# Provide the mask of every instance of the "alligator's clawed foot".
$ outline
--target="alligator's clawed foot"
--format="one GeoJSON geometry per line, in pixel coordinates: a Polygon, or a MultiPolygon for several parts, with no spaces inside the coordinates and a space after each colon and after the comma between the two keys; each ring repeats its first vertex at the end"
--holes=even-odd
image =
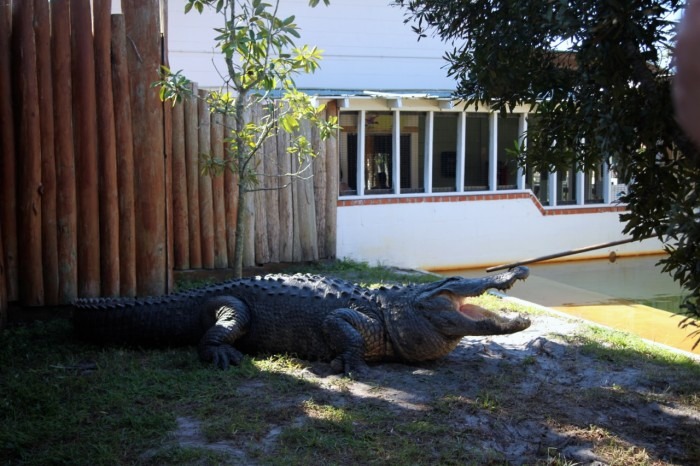
{"type": "Polygon", "coordinates": [[[232,365],[240,365],[240,364],[244,357],[242,353],[228,344],[222,344],[215,346],[208,346],[202,351],[201,358],[203,361],[212,362],[214,366],[222,370],[226,370],[232,365]]]}
{"type": "Polygon", "coordinates": [[[330,365],[334,373],[342,373],[346,376],[353,379],[363,378],[367,376],[371,373],[371,370],[362,358],[351,358],[341,355],[331,361],[330,365]]]}

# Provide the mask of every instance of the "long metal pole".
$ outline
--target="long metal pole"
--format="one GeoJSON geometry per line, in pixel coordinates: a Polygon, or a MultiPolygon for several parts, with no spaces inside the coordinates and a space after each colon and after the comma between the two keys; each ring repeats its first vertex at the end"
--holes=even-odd
{"type": "Polygon", "coordinates": [[[492,272],[511,268],[522,265],[549,260],[599,249],[600,249],[642,240],[647,238],[638,239],[632,238],[621,240],[574,249],[562,252],[552,254],[529,259],[517,262],[490,267],[486,269],[486,272],[492,272]]]}

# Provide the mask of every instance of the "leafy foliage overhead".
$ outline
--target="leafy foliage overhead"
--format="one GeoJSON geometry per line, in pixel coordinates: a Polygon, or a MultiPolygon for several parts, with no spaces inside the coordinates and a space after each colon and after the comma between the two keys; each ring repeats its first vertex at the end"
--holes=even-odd
{"type": "Polygon", "coordinates": [[[675,119],[671,96],[674,29],[684,4],[682,0],[481,0],[459,1],[425,0],[396,0],[407,12],[407,18],[420,38],[433,33],[454,47],[446,56],[448,73],[456,79],[456,95],[471,104],[487,104],[500,111],[508,111],[518,104],[532,105],[536,116],[529,121],[527,146],[520,149],[520,162],[543,172],[572,168],[584,169],[607,163],[615,170],[621,182],[630,184],[625,197],[629,210],[620,217],[626,222],[625,231],[640,239],[654,235],[663,240],[670,254],[664,266],[691,294],[685,304],[688,314],[700,317],[700,199],[697,192],[697,182],[700,176],[698,151],[679,128],[675,119]]]}

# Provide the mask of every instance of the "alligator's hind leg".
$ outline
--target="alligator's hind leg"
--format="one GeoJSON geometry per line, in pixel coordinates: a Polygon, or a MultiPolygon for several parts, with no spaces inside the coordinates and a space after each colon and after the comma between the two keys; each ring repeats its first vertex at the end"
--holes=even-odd
{"type": "Polygon", "coordinates": [[[323,326],[324,336],[328,344],[337,356],[331,362],[331,367],[337,372],[342,372],[347,375],[364,373],[368,371],[364,358],[368,351],[373,353],[379,339],[374,330],[377,326],[377,322],[364,314],[348,308],[340,308],[333,311],[324,319],[323,326]]]}
{"type": "Polygon", "coordinates": [[[201,361],[210,362],[221,369],[227,369],[230,364],[238,365],[243,358],[242,353],[233,347],[233,343],[245,333],[250,319],[249,311],[246,305],[237,298],[229,296],[219,296],[208,300],[204,305],[204,324],[208,329],[200,341],[198,350],[201,361]]]}

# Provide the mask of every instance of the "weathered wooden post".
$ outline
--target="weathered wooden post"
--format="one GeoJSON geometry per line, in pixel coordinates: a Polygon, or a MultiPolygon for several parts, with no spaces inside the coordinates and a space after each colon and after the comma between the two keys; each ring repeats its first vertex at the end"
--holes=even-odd
{"type": "Polygon", "coordinates": [[[167,290],[167,240],[164,145],[162,104],[155,89],[151,89],[151,84],[159,79],[158,71],[161,63],[160,16],[160,0],[122,0],[122,6],[126,23],[126,32],[131,44],[127,47],[129,73],[131,85],[131,105],[133,121],[134,155],[136,231],[137,293],[144,295],[163,295],[167,290]]]}
{"type": "MultiPolygon", "coordinates": [[[[226,223],[225,192],[224,173],[211,177],[212,186],[214,221],[214,239],[215,249],[214,264],[217,269],[226,268],[228,264],[227,253],[226,223]]],[[[224,119],[222,114],[215,113],[211,115],[211,156],[218,160],[223,160],[224,156],[224,119]]]]}
{"type": "Polygon", "coordinates": [[[45,304],[54,305],[59,303],[58,254],[57,245],[56,190],[56,166],[55,162],[53,110],[54,102],[52,82],[53,76],[51,61],[51,38],[49,4],[44,0],[34,0],[35,16],[34,22],[37,53],[37,79],[39,95],[40,117],[41,164],[42,262],[45,304]]]}
{"type": "MultiPolygon", "coordinates": [[[[234,268],[235,262],[235,239],[237,224],[238,200],[239,195],[238,190],[238,183],[237,174],[227,166],[224,175],[224,187],[226,227],[228,267],[234,268]]],[[[225,137],[230,137],[230,133],[235,127],[235,119],[231,116],[227,115],[225,119],[225,137]]]]}
{"type": "MultiPolygon", "coordinates": [[[[314,159],[305,159],[300,161],[295,156],[294,163],[297,163],[297,170],[302,175],[295,181],[293,190],[295,213],[295,217],[294,221],[295,229],[295,246],[297,245],[296,238],[298,232],[300,250],[298,255],[294,254],[302,261],[314,260],[318,260],[318,250],[315,199],[314,190],[313,169],[312,164],[314,159]]],[[[311,139],[311,129],[308,122],[302,122],[302,127],[307,139],[311,139]]]]}
{"type": "Polygon", "coordinates": [[[15,128],[13,112],[13,97],[11,63],[11,33],[12,29],[11,6],[12,2],[8,0],[0,0],[0,93],[3,97],[0,101],[0,222],[3,226],[4,252],[3,258],[5,265],[6,291],[8,300],[16,300],[18,296],[18,282],[17,257],[18,251],[16,210],[17,206],[16,191],[16,167],[15,128]]]}
{"type": "Polygon", "coordinates": [[[280,234],[279,211],[279,190],[280,186],[278,161],[277,152],[278,150],[276,137],[271,137],[265,141],[263,148],[263,152],[265,159],[264,169],[266,176],[264,181],[266,186],[264,208],[266,215],[267,238],[269,251],[269,262],[280,262],[280,234]]]}
{"type": "Polygon", "coordinates": [[[129,85],[129,75],[127,53],[127,42],[124,15],[111,15],[112,81],[115,122],[115,133],[117,152],[116,166],[117,170],[119,224],[120,278],[120,295],[125,296],[135,296],[137,291],[136,263],[135,212],[133,135],[132,126],[131,97],[129,85]]]}
{"type": "Polygon", "coordinates": [[[327,257],[326,250],[326,236],[327,232],[325,227],[327,210],[327,203],[331,201],[328,199],[326,185],[327,181],[326,174],[326,166],[327,162],[326,155],[326,147],[325,142],[321,140],[318,128],[312,126],[311,131],[311,143],[317,152],[317,156],[313,161],[313,171],[314,175],[313,182],[313,189],[315,200],[315,211],[317,238],[317,247],[319,257],[327,257]]]}
{"type": "Polygon", "coordinates": [[[86,2],[72,2],[70,6],[72,46],[73,78],[73,101],[78,219],[77,227],[78,245],[78,294],[83,297],[100,296],[100,247],[98,181],[96,95],[94,52],[90,3],[86,2]]]}
{"type": "Polygon", "coordinates": [[[18,172],[18,226],[19,296],[22,304],[30,306],[39,306],[44,304],[44,290],[42,264],[41,181],[41,148],[40,133],[41,129],[36,56],[37,51],[33,27],[34,9],[32,0],[19,3],[13,11],[13,39],[17,39],[13,45],[17,66],[16,82],[18,89],[18,151],[17,166],[18,172]]]}
{"type": "Polygon", "coordinates": [[[193,83],[191,89],[191,96],[184,98],[185,140],[186,173],[187,181],[188,215],[189,235],[190,267],[194,269],[200,269],[202,264],[201,223],[199,204],[199,170],[198,107],[197,103],[198,87],[193,83]]]}
{"type": "MultiPolygon", "coordinates": [[[[325,152],[326,156],[326,194],[327,200],[326,204],[325,227],[325,239],[326,243],[325,248],[325,257],[330,258],[336,258],[337,224],[337,201],[339,189],[339,178],[338,141],[337,134],[336,137],[328,138],[325,142],[326,148],[325,152]]],[[[338,116],[338,109],[335,101],[330,101],[326,107],[326,117],[338,116]]]]}
{"type": "MultiPolygon", "coordinates": [[[[259,188],[264,188],[267,181],[264,175],[266,163],[266,159],[263,146],[254,157],[253,165],[255,172],[262,175],[258,179],[259,185],[255,187],[257,190],[249,194],[253,201],[254,217],[254,240],[255,264],[264,264],[270,262],[270,254],[268,242],[268,238],[267,217],[268,213],[265,208],[266,197],[265,191],[259,188]]],[[[251,115],[251,120],[258,124],[262,121],[263,113],[262,104],[258,104],[253,107],[251,115]]]]}
{"type": "MultiPolygon", "coordinates": [[[[280,261],[285,262],[289,262],[293,260],[294,243],[294,214],[291,181],[291,176],[282,176],[280,179],[280,184],[285,187],[279,190],[279,218],[280,244],[279,248],[280,252],[280,261]]],[[[280,173],[292,173],[292,168],[291,158],[286,150],[289,144],[289,135],[283,131],[278,133],[277,138],[277,157],[280,173]]]]}
{"type": "Polygon", "coordinates": [[[78,297],[77,236],[77,211],[76,182],[72,96],[70,16],[69,0],[52,0],[51,6],[52,62],[53,75],[55,150],[57,196],[56,200],[57,244],[59,290],[59,301],[65,305],[78,297]]]}
{"type": "Polygon", "coordinates": [[[175,105],[172,109],[172,160],[173,174],[172,178],[173,208],[173,232],[174,254],[174,268],[180,270],[190,269],[189,229],[188,224],[187,172],[186,165],[184,105],[175,105]]]}
{"type": "MultiPolygon", "coordinates": [[[[200,171],[199,176],[199,212],[200,214],[202,265],[205,269],[210,269],[214,268],[215,245],[214,220],[212,192],[212,179],[209,173],[200,171]]],[[[204,90],[199,90],[198,112],[199,124],[198,140],[201,153],[210,153],[211,149],[211,134],[210,113],[209,106],[206,101],[208,91],[204,90]]]]}
{"type": "Polygon", "coordinates": [[[111,63],[111,0],[93,0],[94,14],[94,37],[96,78],[99,85],[96,90],[97,98],[99,194],[101,271],[101,292],[103,296],[118,296],[120,292],[119,212],[118,207],[117,157],[111,63]]]}

